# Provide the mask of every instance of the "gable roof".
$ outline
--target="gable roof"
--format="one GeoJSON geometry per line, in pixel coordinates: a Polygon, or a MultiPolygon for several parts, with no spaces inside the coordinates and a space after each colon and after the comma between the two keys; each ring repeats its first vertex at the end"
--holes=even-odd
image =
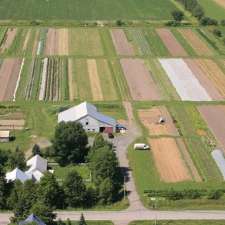
{"type": "Polygon", "coordinates": [[[25,173],[19,169],[17,168],[16,167],[13,171],[6,173],[6,178],[7,182],[11,181],[20,180],[22,182],[24,182],[29,179],[29,178],[26,173],[25,173]]]}
{"type": "Polygon", "coordinates": [[[100,122],[105,123],[109,125],[115,126],[116,125],[116,121],[112,118],[103,114],[98,112],[96,107],[90,103],[84,102],[80,104],[62,112],[58,114],[58,122],[64,121],[65,122],[73,121],[77,121],[88,115],[97,120],[100,122]]]}
{"type": "Polygon", "coordinates": [[[30,168],[28,171],[39,170],[41,172],[45,172],[47,169],[47,160],[43,158],[39,155],[38,154],[36,155],[26,162],[26,165],[31,167],[30,168]]]}
{"type": "Polygon", "coordinates": [[[44,175],[43,173],[38,170],[29,170],[25,172],[27,176],[31,179],[33,179],[38,182],[39,182],[44,175]]]}
{"type": "Polygon", "coordinates": [[[29,215],[24,221],[20,221],[19,224],[20,225],[25,225],[25,224],[34,222],[35,223],[38,225],[46,225],[40,218],[33,214],[29,215]]]}

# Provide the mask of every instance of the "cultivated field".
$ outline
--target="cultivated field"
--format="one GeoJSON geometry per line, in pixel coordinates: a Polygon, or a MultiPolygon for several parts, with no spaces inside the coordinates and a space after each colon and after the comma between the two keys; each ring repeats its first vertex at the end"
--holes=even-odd
{"type": "Polygon", "coordinates": [[[205,105],[207,106],[199,106],[198,108],[202,116],[218,141],[219,145],[218,147],[223,149],[224,153],[225,151],[225,122],[224,124],[225,118],[225,106],[218,105],[216,106],[209,106],[205,105]]]}
{"type": "Polygon", "coordinates": [[[143,110],[145,109],[139,110],[138,111],[138,115],[142,124],[148,129],[149,133],[149,135],[165,135],[178,136],[179,134],[168,111],[166,108],[166,107],[161,106],[159,107],[152,107],[154,108],[143,110]],[[165,119],[166,122],[162,124],[159,123],[159,120],[161,117],[165,119]]]}
{"type": "Polygon", "coordinates": [[[178,182],[187,180],[191,180],[191,177],[186,166],[181,154],[180,153],[178,142],[174,139],[170,138],[157,138],[155,139],[150,139],[149,141],[151,148],[151,149],[156,166],[162,180],[162,181],[167,182],[178,182]]]}
{"type": "Polygon", "coordinates": [[[170,12],[175,9],[175,5],[169,1],[159,0],[141,0],[143,1],[135,0],[125,0],[121,1],[117,0],[113,1],[97,0],[93,2],[92,0],[66,0],[62,2],[61,0],[50,1],[40,0],[39,2],[26,0],[19,0],[13,3],[8,0],[1,1],[0,16],[1,20],[69,20],[76,20],[80,21],[85,20],[115,20],[119,19],[134,20],[150,19],[151,20],[166,20],[171,18],[170,12]],[[160,11],[163,10],[163,13],[160,11]]]}
{"type": "Polygon", "coordinates": [[[123,70],[125,76],[128,83],[133,100],[159,100],[160,98],[160,94],[154,82],[150,73],[146,67],[144,61],[140,59],[121,59],[121,63],[123,70]]]}

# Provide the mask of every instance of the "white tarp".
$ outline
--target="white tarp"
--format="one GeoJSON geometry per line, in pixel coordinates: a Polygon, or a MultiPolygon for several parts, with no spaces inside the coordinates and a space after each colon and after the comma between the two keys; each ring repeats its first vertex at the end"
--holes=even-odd
{"type": "Polygon", "coordinates": [[[166,72],[169,78],[182,100],[191,101],[209,101],[213,100],[211,98],[206,91],[202,86],[193,73],[186,63],[181,59],[159,59],[160,62],[163,68],[166,72]]]}
{"type": "Polygon", "coordinates": [[[225,159],[222,151],[218,149],[215,149],[211,154],[217,165],[225,181],[225,159]]]}

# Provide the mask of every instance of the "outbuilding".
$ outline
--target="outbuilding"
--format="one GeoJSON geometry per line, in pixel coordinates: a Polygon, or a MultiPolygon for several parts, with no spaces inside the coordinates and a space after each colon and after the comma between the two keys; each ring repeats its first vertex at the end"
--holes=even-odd
{"type": "Polygon", "coordinates": [[[116,120],[97,111],[97,108],[93,105],[89,103],[85,102],[84,102],[80,104],[62,112],[58,114],[58,123],[63,122],[61,121],[67,122],[71,121],[75,122],[79,122],[87,132],[99,132],[110,133],[115,132],[116,128],[116,120]]]}
{"type": "Polygon", "coordinates": [[[0,131],[0,142],[9,142],[10,140],[10,131],[0,131]]]}

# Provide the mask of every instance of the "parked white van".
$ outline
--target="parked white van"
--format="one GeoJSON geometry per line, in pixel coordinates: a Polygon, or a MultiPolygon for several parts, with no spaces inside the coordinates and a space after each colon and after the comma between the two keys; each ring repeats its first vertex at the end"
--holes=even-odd
{"type": "Polygon", "coordinates": [[[134,149],[137,150],[145,150],[150,149],[150,146],[144,143],[135,143],[134,145],[134,149]]]}

